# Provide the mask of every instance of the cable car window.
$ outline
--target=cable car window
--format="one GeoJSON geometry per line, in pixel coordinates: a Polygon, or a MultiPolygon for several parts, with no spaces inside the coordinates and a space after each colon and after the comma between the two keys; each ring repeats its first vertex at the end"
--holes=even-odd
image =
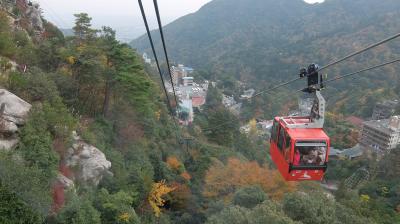
{"type": "Polygon", "coordinates": [[[284,155],[287,162],[291,161],[290,160],[291,143],[291,139],[289,135],[286,132],[285,137],[286,135],[285,144],[284,155]]]}
{"type": "Polygon", "coordinates": [[[279,126],[277,121],[275,119],[273,125],[271,132],[271,139],[275,141],[276,142],[277,142],[277,138],[278,130],[279,126]]]}
{"type": "Polygon", "coordinates": [[[284,128],[280,128],[278,142],[277,144],[279,149],[281,150],[282,153],[284,148],[283,147],[285,136],[285,132],[284,128]]]}
{"type": "Polygon", "coordinates": [[[297,166],[297,165],[300,166],[304,165],[309,166],[316,165],[314,166],[324,165],[326,161],[327,145],[325,141],[298,141],[295,145],[295,153],[294,160],[293,164],[297,166]]]}

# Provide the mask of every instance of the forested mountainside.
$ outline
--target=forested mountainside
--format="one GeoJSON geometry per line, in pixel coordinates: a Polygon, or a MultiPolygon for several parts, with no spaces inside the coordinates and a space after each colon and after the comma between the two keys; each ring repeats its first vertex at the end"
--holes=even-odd
{"type": "MultiPolygon", "coordinates": [[[[400,6],[396,0],[381,1],[377,0],[327,0],[323,3],[310,5],[301,0],[214,0],[201,8],[198,12],[185,16],[165,26],[164,30],[169,50],[172,60],[193,66],[198,69],[207,69],[213,78],[223,80],[233,77],[260,89],[266,89],[274,84],[291,79],[296,75],[299,68],[304,67],[311,63],[325,64],[384,38],[398,33],[400,6]]],[[[373,102],[381,96],[376,94],[378,88],[392,87],[394,83],[398,83],[398,77],[394,69],[399,66],[392,66],[386,69],[367,73],[365,78],[352,82],[342,81],[330,84],[329,95],[344,94],[330,100],[334,106],[339,99],[347,105],[358,105],[353,108],[348,106],[336,107],[339,112],[353,113],[366,118],[370,112],[370,105],[363,106],[361,102],[373,102]],[[366,100],[367,96],[375,100],[366,100]],[[367,89],[368,93],[360,93],[367,89]]],[[[398,57],[400,53],[397,41],[365,54],[332,69],[326,72],[330,78],[334,76],[363,68],[368,65],[374,64],[398,57]]],[[[133,41],[131,45],[141,51],[150,52],[147,38],[145,35],[133,41]]],[[[161,49],[159,36],[154,30],[153,34],[156,41],[157,49],[161,49]]],[[[264,99],[263,104],[269,104],[271,100],[264,99]]],[[[271,113],[265,113],[264,116],[271,116],[271,113]]]]}
{"type": "MultiPolygon", "coordinates": [[[[269,160],[268,153],[269,146],[264,136],[260,137],[253,125],[248,135],[239,132],[240,122],[232,122],[225,128],[203,133],[202,128],[224,121],[232,121],[236,117],[221,105],[221,89],[210,86],[206,104],[192,126],[176,128],[167,108],[154,68],[145,65],[135,50],[115,40],[115,32],[106,26],[101,31],[91,28],[91,18],[85,13],[75,14],[74,36],[65,37],[60,30],[42,17],[39,6],[24,0],[1,1],[0,9],[0,224],[94,224],[207,223],[211,224],[250,223],[282,223],[313,224],[336,223],[353,224],[400,223],[399,149],[376,165],[382,173],[358,188],[350,189],[340,183],[337,191],[329,192],[316,183],[286,183],[269,160]]],[[[342,183],[360,166],[373,166],[377,160],[373,158],[363,158],[356,161],[334,161],[327,178],[342,183]]]]}

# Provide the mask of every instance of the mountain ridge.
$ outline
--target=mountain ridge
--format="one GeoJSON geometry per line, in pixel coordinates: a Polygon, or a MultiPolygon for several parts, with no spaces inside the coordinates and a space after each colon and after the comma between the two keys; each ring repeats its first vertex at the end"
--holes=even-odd
{"type": "MultiPolygon", "coordinates": [[[[196,68],[206,68],[218,74],[228,73],[233,74],[239,79],[244,80],[240,73],[244,72],[247,79],[261,78],[262,80],[273,81],[281,79],[273,74],[277,67],[287,67],[283,72],[285,77],[294,72],[300,67],[312,62],[317,58],[321,64],[372,43],[395,33],[400,11],[400,5],[392,0],[382,2],[375,0],[362,1],[328,0],[321,4],[307,4],[301,0],[291,1],[264,1],[256,0],[248,1],[238,0],[234,1],[220,0],[214,0],[201,8],[198,12],[182,17],[164,27],[168,50],[173,61],[190,65],[196,68]],[[380,24],[386,24],[385,28],[380,24]]],[[[149,52],[147,36],[143,36],[130,43],[140,51],[149,52]]],[[[156,29],[152,32],[158,50],[161,46],[156,29]]]]}

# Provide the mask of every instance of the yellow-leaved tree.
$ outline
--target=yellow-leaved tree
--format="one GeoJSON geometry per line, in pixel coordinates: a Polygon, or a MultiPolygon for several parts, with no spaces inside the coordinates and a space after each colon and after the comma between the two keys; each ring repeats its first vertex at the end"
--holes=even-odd
{"type": "Polygon", "coordinates": [[[76,59],[74,56],[68,56],[66,59],[67,63],[71,65],[75,64],[77,60],[76,59]]]}
{"type": "Polygon", "coordinates": [[[257,123],[256,119],[252,118],[254,119],[251,119],[249,123],[250,129],[250,136],[257,136],[257,123]]]}
{"type": "Polygon", "coordinates": [[[175,190],[175,188],[174,187],[170,187],[165,183],[165,179],[161,181],[156,183],[153,183],[152,188],[149,194],[148,199],[149,202],[154,212],[156,217],[159,217],[161,213],[161,209],[160,208],[164,206],[165,202],[165,201],[162,197],[167,194],[175,190]]]}

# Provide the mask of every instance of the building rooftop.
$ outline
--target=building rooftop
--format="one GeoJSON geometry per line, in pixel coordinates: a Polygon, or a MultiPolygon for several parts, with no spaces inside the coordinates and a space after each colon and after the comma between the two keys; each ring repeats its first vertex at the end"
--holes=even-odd
{"type": "Polygon", "coordinates": [[[342,150],[334,148],[335,147],[330,147],[329,156],[345,157],[349,159],[351,159],[359,157],[363,155],[363,151],[359,144],[358,144],[351,148],[342,150]]]}
{"type": "Polygon", "coordinates": [[[389,119],[386,119],[382,120],[376,120],[366,121],[362,124],[365,126],[367,126],[374,129],[381,131],[381,132],[390,133],[391,131],[389,127],[390,120],[389,119]]]}
{"type": "Polygon", "coordinates": [[[195,70],[193,68],[189,67],[183,67],[183,69],[189,72],[193,72],[195,70]]]}
{"type": "Polygon", "coordinates": [[[388,100],[381,102],[376,105],[384,106],[392,108],[396,107],[399,103],[399,101],[397,100],[388,100]]]}
{"type": "Polygon", "coordinates": [[[250,98],[254,95],[255,91],[254,89],[247,89],[249,90],[245,90],[243,95],[241,95],[241,98],[250,98]]]}
{"type": "Polygon", "coordinates": [[[193,107],[199,107],[205,104],[205,97],[199,96],[193,96],[192,99],[192,103],[193,107]]]}
{"type": "Polygon", "coordinates": [[[354,158],[359,157],[363,155],[363,151],[358,143],[357,145],[352,148],[347,149],[343,150],[342,155],[343,155],[351,159],[354,158]]]}
{"type": "Polygon", "coordinates": [[[342,150],[337,149],[333,147],[330,147],[329,154],[329,156],[340,156],[342,152],[342,150]]]}

